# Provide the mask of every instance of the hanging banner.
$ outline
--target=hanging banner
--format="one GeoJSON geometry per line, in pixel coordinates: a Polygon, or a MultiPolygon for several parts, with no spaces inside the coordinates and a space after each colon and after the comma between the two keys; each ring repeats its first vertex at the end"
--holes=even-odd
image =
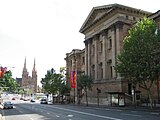
{"type": "Polygon", "coordinates": [[[77,75],[76,77],[76,71],[71,71],[70,74],[70,78],[71,88],[76,88],[76,79],[77,75]]]}
{"type": "Polygon", "coordinates": [[[0,78],[2,78],[4,73],[7,71],[7,67],[0,67],[0,78]]]}
{"type": "Polygon", "coordinates": [[[2,78],[2,72],[0,67],[0,78],[2,78]]]}

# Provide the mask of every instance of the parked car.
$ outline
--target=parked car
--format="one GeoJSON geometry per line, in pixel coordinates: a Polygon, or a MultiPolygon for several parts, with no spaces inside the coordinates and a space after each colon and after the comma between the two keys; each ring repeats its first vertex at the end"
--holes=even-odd
{"type": "Polygon", "coordinates": [[[48,104],[48,103],[47,99],[43,98],[40,100],[40,104],[48,104]]]}
{"type": "Polygon", "coordinates": [[[3,109],[10,109],[14,107],[12,106],[14,106],[12,102],[8,101],[6,102],[4,102],[3,105],[3,109]]]}
{"type": "Polygon", "coordinates": [[[15,100],[14,96],[12,99],[13,100],[15,100]]]}
{"type": "Polygon", "coordinates": [[[35,100],[33,99],[31,99],[30,102],[35,102],[35,100]]]}

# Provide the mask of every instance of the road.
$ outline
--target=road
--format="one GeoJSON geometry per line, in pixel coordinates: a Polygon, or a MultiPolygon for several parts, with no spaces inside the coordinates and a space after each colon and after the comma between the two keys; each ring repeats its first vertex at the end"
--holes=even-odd
{"type": "Polygon", "coordinates": [[[2,110],[3,116],[4,114],[6,120],[87,120],[91,119],[102,120],[159,120],[160,118],[160,114],[155,112],[151,112],[135,111],[126,110],[114,109],[101,108],[80,106],[66,105],[48,105],[36,103],[30,103],[29,101],[25,101],[23,102],[19,102],[15,103],[15,105],[14,109],[12,109],[2,110]]]}
{"type": "Polygon", "coordinates": [[[10,109],[2,110],[2,115],[4,116],[5,120],[93,120],[91,119],[98,120],[160,120],[160,113],[156,112],[137,111],[129,110],[115,109],[109,108],[91,107],[72,105],[54,105],[48,104],[50,105],[45,104],[41,104],[38,102],[32,103],[28,101],[16,100],[12,102],[16,103],[14,109],[10,109]]]}

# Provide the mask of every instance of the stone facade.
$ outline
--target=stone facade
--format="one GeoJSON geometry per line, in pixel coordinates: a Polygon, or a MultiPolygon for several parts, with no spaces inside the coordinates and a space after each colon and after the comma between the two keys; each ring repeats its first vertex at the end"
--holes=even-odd
{"type": "Polygon", "coordinates": [[[89,91],[90,98],[96,98],[95,92],[96,93],[97,92],[97,88],[101,90],[101,101],[105,101],[107,97],[108,98],[106,102],[109,104],[110,102],[110,94],[106,94],[108,93],[112,93],[117,92],[122,93],[126,93],[131,96],[131,88],[127,81],[121,79],[121,78],[118,73],[114,70],[114,67],[116,63],[116,57],[120,52],[123,46],[123,41],[124,37],[128,34],[128,31],[132,26],[135,22],[144,16],[148,16],[152,13],[133,8],[117,4],[113,4],[111,5],[101,6],[93,8],[90,13],[80,30],[80,32],[84,34],[85,36],[85,62],[86,64],[85,69],[85,73],[90,76],[94,79],[94,84],[92,90],[93,91],[89,91]]]}
{"type": "MultiPolygon", "coordinates": [[[[92,9],[79,31],[85,35],[85,48],[82,53],[79,51],[81,57],[85,58],[84,64],[79,66],[77,66],[77,62],[82,62],[82,59],[74,59],[78,58],[75,53],[74,50],[66,55],[67,73],[68,77],[71,69],[76,69],[84,71],[88,75],[93,78],[94,82],[92,89],[88,91],[88,101],[93,104],[97,104],[97,99],[99,95],[99,104],[112,104],[111,98],[113,98],[115,94],[120,94],[124,95],[126,103],[130,103],[132,100],[133,85],[126,80],[121,78],[119,74],[113,69],[117,61],[116,60],[117,55],[119,54],[123,47],[123,40],[128,33],[128,31],[136,22],[138,20],[144,17],[144,16],[148,16],[153,19],[157,22],[158,26],[160,26],[160,12],[158,11],[154,14],[149,12],[134,8],[117,4],[110,4],[112,5],[107,5],[95,7],[92,9]],[[98,94],[97,89],[101,89],[101,93],[98,94]],[[73,67],[73,63],[75,65],[76,62],[76,66],[73,67]]],[[[154,91],[158,88],[156,82],[153,86],[152,91],[154,91]]],[[[142,92],[145,94],[146,92],[137,86],[137,90],[142,92]]],[[[85,97],[86,96],[82,97],[82,102],[85,102],[85,97]]],[[[157,93],[154,92],[153,96],[157,97],[157,93]]],[[[117,98],[119,97],[121,96],[117,96],[117,98]]]]}
{"type": "MultiPolygon", "coordinates": [[[[66,79],[69,86],[71,86],[70,83],[70,72],[74,70],[75,70],[77,74],[81,74],[85,73],[85,53],[84,49],[82,50],[77,49],[73,49],[72,52],[66,54],[66,59],[65,57],[66,63],[66,79]]],[[[72,87],[70,94],[70,99],[72,100],[74,99],[74,95],[76,100],[76,102],[78,98],[77,97],[77,89],[74,90],[72,87]]]]}
{"type": "Polygon", "coordinates": [[[24,67],[22,73],[22,87],[25,89],[29,89],[33,92],[31,93],[36,93],[37,91],[37,72],[35,66],[36,66],[35,61],[34,59],[34,63],[32,72],[32,76],[33,77],[29,76],[29,72],[27,71],[26,64],[26,59],[25,57],[24,67]]]}

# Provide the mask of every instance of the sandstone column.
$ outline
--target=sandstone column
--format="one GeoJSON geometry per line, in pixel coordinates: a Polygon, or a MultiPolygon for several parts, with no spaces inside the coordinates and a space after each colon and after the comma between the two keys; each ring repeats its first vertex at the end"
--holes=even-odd
{"type": "Polygon", "coordinates": [[[85,41],[85,75],[89,74],[88,73],[88,43],[89,42],[85,41]]]}
{"type": "Polygon", "coordinates": [[[91,62],[91,39],[89,39],[88,44],[88,76],[90,76],[90,75],[91,71],[90,73],[91,67],[90,68],[91,62]]]}

